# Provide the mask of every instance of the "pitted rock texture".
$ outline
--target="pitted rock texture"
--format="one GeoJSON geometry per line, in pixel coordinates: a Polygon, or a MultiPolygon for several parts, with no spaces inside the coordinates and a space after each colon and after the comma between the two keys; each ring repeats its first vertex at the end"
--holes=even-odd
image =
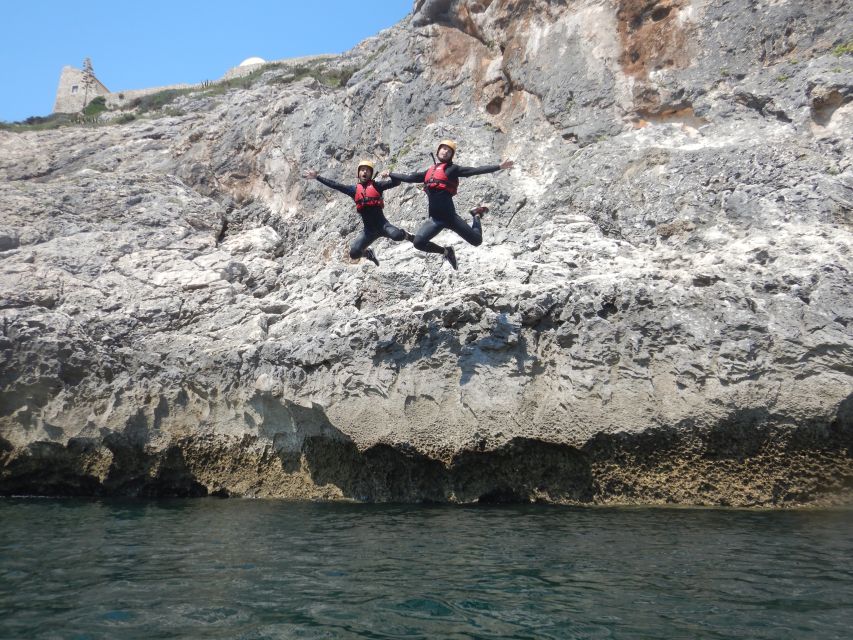
{"type": "MultiPolygon", "coordinates": [[[[853,483],[853,295],[851,213],[853,206],[853,56],[842,53],[853,15],[848,2],[630,0],[561,2],[418,0],[411,16],[339,57],[318,59],[312,76],[286,64],[270,68],[252,83],[223,94],[198,92],[132,122],[0,135],[0,493],[115,495],[232,495],[389,501],[516,501],[781,505],[849,502],[853,483]],[[514,169],[462,180],[457,209],[488,201],[483,245],[475,249],[446,231],[436,241],[455,246],[461,269],[454,273],[441,259],[383,239],[374,244],[381,266],[350,261],[347,248],[360,226],[352,201],[299,175],[309,167],[341,182],[353,179],[357,158],[372,157],[380,169],[423,171],[438,139],[458,139],[460,165],[481,165],[512,157],[514,169]],[[321,82],[323,73],[349,77],[343,87],[321,82]]],[[[424,195],[405,184],[385,194],[389,220],[413,232],[426,219],[424,195]]]]}

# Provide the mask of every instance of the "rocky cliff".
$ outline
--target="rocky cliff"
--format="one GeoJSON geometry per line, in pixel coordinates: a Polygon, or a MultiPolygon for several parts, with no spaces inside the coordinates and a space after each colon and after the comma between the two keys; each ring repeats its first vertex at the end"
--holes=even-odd
{"type": "MultiPolygon", "coordinates": [[[[0,132],[0,493],[273,496],[314,499],[779,505],[849,501],[853,484],[853,268],[851,222],[853,203],[853,11],[845,0],[799,3],[782,0],[418,0],[410,17],[339,57],[271,66],[233,90],[187,93],[159,111],[98,124],[38,132],[0,132]],[[439,139],[459,140],[458,163],[470,166],[515,159],[513,170],[462,180],[458,209],[489,201],[482,246],[473,248],[446,231],[437,241],[456,246],[459,271],[405,243],[376,242],[380,266],[350,261],[346,248],[361,224],[347,198],[299,175],[306,168],[348,182],[359,157],[372,157],[381,169],[424,170],[439,139]]],[[[425,195],[406,184],[387,193],[386,215],[412,232],[425,218],[425,195]]]]}

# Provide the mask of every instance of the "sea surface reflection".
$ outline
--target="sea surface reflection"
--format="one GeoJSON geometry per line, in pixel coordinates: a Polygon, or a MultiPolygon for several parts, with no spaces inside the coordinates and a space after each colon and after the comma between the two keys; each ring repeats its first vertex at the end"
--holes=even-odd
{"type": "Polygon", "coordinates": [[[408,506],[301,504],[274,501],[197,499],[160,501],[0,499],[0,639],[205,638],[745,638],[790,639],[848,638],[853,617],[853,510],[755,511],[686,509],[408,506]]]}

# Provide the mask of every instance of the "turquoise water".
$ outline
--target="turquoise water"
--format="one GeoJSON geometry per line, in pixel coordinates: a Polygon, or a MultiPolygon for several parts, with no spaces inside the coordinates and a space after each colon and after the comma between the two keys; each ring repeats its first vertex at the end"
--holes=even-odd
{"type": "Polygon", "coordinates": [[[384,506],[308,504],[242,500],[109,501],[0,499],[0,639],[330,638],[747,638],[788,639],[851,638],[853,609],[853,510],[754,512],[726,510],[516,507],[384,506]]]}

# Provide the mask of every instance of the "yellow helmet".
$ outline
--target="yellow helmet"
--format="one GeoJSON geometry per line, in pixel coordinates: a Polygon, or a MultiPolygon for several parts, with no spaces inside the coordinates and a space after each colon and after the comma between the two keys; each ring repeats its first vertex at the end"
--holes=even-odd
{"type": "Polygon", "coordinates": [[[361,159],[363,160],[360,160],[357,166],[357,172],[362,166],[366,166],[372,169],[372,173],[375,173],[375,167],[373,162],[369,160],[365,159],[361,159]]]}
{"type": "Polygon", "coordinates": [[[439,147],[443,145],[448,147],[455,153],[457,149],[457,144],[454,140],[445,139],[440,142],[438,146],[439,147]]]}

